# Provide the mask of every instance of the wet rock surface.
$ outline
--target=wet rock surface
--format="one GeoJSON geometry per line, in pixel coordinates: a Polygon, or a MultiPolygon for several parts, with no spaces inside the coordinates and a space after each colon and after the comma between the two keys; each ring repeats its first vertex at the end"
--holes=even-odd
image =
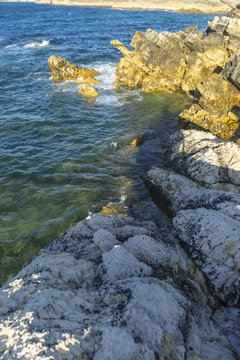
{"type": "Polygon", "coordinates": [[[210,319],[214,311],[208,304],[207,295],[193,279],[198,277],[204,286],[204,278],[198,275],[198,270],[180,247],[175,233],[162,235],[152,222],[140,222],[131,218],[118,216],[108,217],[95,215],[79,223],[42,251],[15,277],[10,279],[0,291],[1,314],[0,333],[0,354],[2,359],[103,359],[137,359],[152,360],[165,358],[190,359],[202,358],[215,359],[237,359],[234,347],[228,337],[232,339],[230,332],[224,333],[217,324],[221,316],[226,316],[213,299],[212,305],[218,308],[215,325],[210,319]]]}

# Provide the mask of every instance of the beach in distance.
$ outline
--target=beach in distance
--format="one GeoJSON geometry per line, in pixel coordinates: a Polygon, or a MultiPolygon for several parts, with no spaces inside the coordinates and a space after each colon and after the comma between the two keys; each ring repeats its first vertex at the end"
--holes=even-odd
{"type": "MultiPolygon", "coordinates": [[[[228,12],[238,4],[238,0],[228,0],[224,1],[220,0],[202,0],[198,1],[194,0],[131,0],[116,0],[118,1],[110,0],[36,0],[35,3],[46,4],[76,6],[109,7],[119,9],[130,9],[153,10],[182,11],[185,12],[210,13],[217,13],[228,12]]],[[[23,0],[18,0],[21,2],[23,0]]],[[[7,0],[10,2],[11,0],[7,0]]]]}

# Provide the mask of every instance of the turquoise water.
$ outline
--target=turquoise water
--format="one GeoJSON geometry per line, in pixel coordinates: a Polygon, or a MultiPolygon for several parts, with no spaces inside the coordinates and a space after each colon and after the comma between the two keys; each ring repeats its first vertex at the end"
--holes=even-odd
{"type": "MultiPolygon", "coordinates": [[[[109,44],[112,39],[118,39],[128,45],[136,30],[144,31],[150,27],[157,31],[177,31],[191,24],[197,24],[202,31],[214,15],[203,15],[149,11],[124,11],[101,8],[59,7],[26,3],[0,3],[0,204],[0,282],[6,280],[9,275],[14,273],[33,255],[42,247],[53,240],[73,223],[80,220],[93,211],[100,211],[102,207],[110,202],[118,202],[131,207],[133,214],[141,213],[143,218],[152,218],[150,201],[139,176],[156,163],[160,161],[169,135],[177,129],[177,114],[190,103],[191,99],[182,94],[163,93],[153,94],[143,94],[137,88],[115,92],[112,88],[114,83],[116,65],[120,58],[119,52],[109,44]],[[97,88],[101,95],[96,100],[88,101],[76,93],[81,86],[72,81],[53,84],[47,62],[48,57],[54,54],[61,56],[78,66],[93,67],[103,73],[99,78],[102,82],[97,88]],[[138,149],[134,149],[128,144],[141,133],[146,137],[145,143],[138,149]]],[[[159,216],[157,220],[160,226],[165,227],[167,223],[159,216]]]]}

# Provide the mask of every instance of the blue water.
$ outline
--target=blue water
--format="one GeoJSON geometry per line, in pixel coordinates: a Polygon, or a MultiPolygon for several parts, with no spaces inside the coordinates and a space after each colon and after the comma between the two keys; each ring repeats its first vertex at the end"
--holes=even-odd
{"type": "Polygon", "coordinates": [[[115,68],[120,58],[120,53],[108,43],[113,39],[118,39],[128,46],[136,30],[146,31],[150,27],[157,31],[177,31],[191,24],[197,24],[202,32],[213,15],[202,15],[153,11],[125,11],[102,8],[60,7],[27,3],[0,3],[0,193],[0,282],[5,280],[42,247],[54,239],[73,223],[83,218],[91,211],[100,211],[102,207],[110,202],[119,202],[130,207],[134,213],[141,213],[143,218],[159,217],[157,220],[162,227],[166,226],[164,219],[152,212],[149,198],[139,177],[143,173],[153,164],[160,162],[169,135],[177,129],[177,116],[182,109],[191,103],[191,99],[182,94],[161,93],[157,94],[143,94],[137,89],[124,90],[116,92],[112,89],[115,78],[115,68]],[[101,85],[97,86],[100,96],[92,101],[88,101],[76,93],[81,86],[72,81],[53,84],[47,62],[48,57],[54,54],[58,55],[79,66],[92,67],[102,72],[100,77],[101,85]],[[128,144],[141,133],[148,139],[139,149],[134,149],[128,144]]]}

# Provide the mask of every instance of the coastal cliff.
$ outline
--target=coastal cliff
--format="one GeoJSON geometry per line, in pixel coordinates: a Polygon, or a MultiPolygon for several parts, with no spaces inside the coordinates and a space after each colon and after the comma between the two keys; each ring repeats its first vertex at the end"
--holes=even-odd
{"type": "MultiPolygon", "coordinates": [[[[110,0],[89,0],[91,1],[83,0],[36,0],[37,3],[42,4],[64,5],[73,6],[91,6],[110,7],[118,9],[131,9],[154,10],[181,11],[188,12],[213,13],[219,13],[228,12],[238,4],[238,0],[210,0],[212,1],[204,0],[197,1],[193,0],[181,0],[177,1],[171,0],[150,0],[152,1],[140,0],[135,1],[133,0],[120,0],[116,1],[110,0]]],[[[13,0],[14,3],[17,0],[13,0]]],[[[7,0],[10,2],[11,0],[7,0]]]]}
{"type": "MultiPolygon", "coordinates": [[[[142,221],[126,216],[105,216],[93,214],[78,223],[41,251],[15,276],[9,279],[0,290],[0,357],[6,360],[15,359],[148,360],[191,360],[206,359],[238,360],[240,352],[240,289],[239,285],[240,265],[240,147],[236,142],[239,138],[237,128],[233,136],[229,127],[226,137],[235,139],[230,142],[215,134],[214,126],[207,128],[184,127],[171,136],[162,163],[155,166],[143,175],[143,179],[154,201],[167,218],[172,227],[169,232],[161,231],[152,221],[142,221]]],[[[208,27],[208,35],[204,36],[194,26],[174,35],[169,33],[156,34],[150,30],[147,34],[137,33],[134,38],[135,50],[130,51],[117,41],[112,42],[123,54],[125,67],[117,68],[117,86],[142,86],[145,78],[155,75],[147,83],[154,81],[173,87],[171,91],[188,88],[196,98],[194,106],[204,106],[203,96],[206,100],[206,109],[212,125],[216,122],[213,116],[216,107],[224,101],[229,113],[234,111],[238,125],[239,64],[238,41],[239,9],[234,9],[228,17],[216,18],[208,27]],[[181,81],[166,73],[164,78],[160,65],[171,71],[177,72],[181,81]],[[216,87],[219,83],[223,85],[224,97],[218,100],[216,87]],[[169,55],[174,54],[173,48],[179,57],[169,67],[169,55]],[[210,78],[212,83],[207,93],[202,90],[210,78]],[[192,76],[200,71],[201,78],[192,76]],[[159,62],[165,57],[166,62],[159,62]]],[[[83,70],[62,59],[52,58],[49,65],[62,63],[75,72],[83,70]]],[[[59,81],[64,79],[58,68],[59,81]]]]}

